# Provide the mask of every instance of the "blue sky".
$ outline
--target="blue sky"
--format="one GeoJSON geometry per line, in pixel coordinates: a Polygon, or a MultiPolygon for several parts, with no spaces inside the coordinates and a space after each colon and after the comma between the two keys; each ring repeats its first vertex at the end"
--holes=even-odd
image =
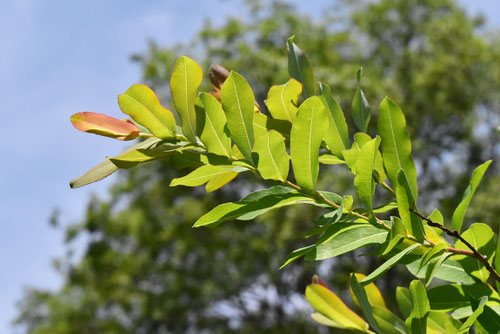
{"type": "MultiPolygon", "coordinates": [[[[69,122],[70,114],[82,111],[93,111],[120,117],[115,97],[140,80],[140,69],[128,60],[131,54],[145,50],[150,38],[162,45],[169,45],[188,40],[198,31],[208,13],[218,13],[212,20],[218,24],[228,15],[241,15],[241,1],[204,0],[196,1],[175,0],[165,1],[95,0],[79,1],[45,0],[8,0],[0,2],[0,30],[2,34],[0,58],[0,77],[1,113],[8,139],[4,142],[2,162],[0,166],[0,206],[3,210],[0,220],[0,267],[4,271],[0,278],[0,333],[13,332],[8,323],[16,314],[14,303],[21,298],[24,287],[56,288],[62,282],[51,267],[51,258],[63,255],[63,233],[48,226],[48,220],[54,207],[61,209],[61,221],[66,224],[77,221],[82,215],[89,196],[93,192],[105,197],[107,188],[113,181],[114,177],[85,188],[71,190],[68,185],[69,180],[81,174],[107,156],[119,153],[127,144],[96,136],[83,134],[73,129],[69,122]]],[[[472,13],[485,12],[494,27],[500,27],[500,0],[462,1],[472,13]]],[[[314,7],[304,1],[294,0],[305,11],[317,17],[330,0],[314,1],[314,7]]]]}

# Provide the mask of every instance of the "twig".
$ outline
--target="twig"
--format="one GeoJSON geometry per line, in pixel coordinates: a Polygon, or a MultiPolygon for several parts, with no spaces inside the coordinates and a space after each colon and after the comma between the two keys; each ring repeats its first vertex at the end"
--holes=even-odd
{"type": "Polygon", "coordinates": [[[472,252],[465,253],[461,250],[454,248],[446,249],[455,253],[460,253],[465,255],[472,256],[481,262],[486,268],[494,278],[496,281],[500,282],[500,276],[488,261],[487,257],[483,255],[474,247],[466,240],[462,237],[458,231],[449,229],[439,223],[435,222],[428,218],[424,216],[416,210],[410,209],[410,211],[426,221],[429,226],[437,227],[450,236],[455,238],[459,240],[467,246],[472,252]]]}

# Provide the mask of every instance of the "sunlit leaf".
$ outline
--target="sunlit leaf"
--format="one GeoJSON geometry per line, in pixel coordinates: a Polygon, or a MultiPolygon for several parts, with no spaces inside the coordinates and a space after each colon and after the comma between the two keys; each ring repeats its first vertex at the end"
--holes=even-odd
{"type": "Polygon", "coordinates": [[[424,283],[427,288],[430,284],[435,275],[438,271],[440,267],[445,260],[453,254],[451,253],[444,252],[433,258],[429,261],[426,271],[424,282],[424,283]]]}
{"type": "MultiPolygon", "coordinates": [[[[365,286],[364,287],[365,292],[370,305],[374,307],[388,308],[387,307],[380,291],[374,283],[372,283],[365,286]]],[[[351,275],[355,275],[358,282],[359,282],[366,277],[364,274],[358,273],[354,273],[351,275]]],[[[354,303],[359,306],[359,303],[350,285],[351,298],[352,297],[354,303]]]]}
{"type": "Polygon", "coordinates": [[[397,217],[391,217],[392,221],[392,225],[385,244],[386,245],[382,254],[383,255],[387,254],[403,240],[407,235],[407,230],[401,220],[397,217]]]}
{"type": "Polygon", "coordinates": [[[200,113],[200,125],[203,125],[200,138],[209,153],[210,153],[231,157],[231,140],[227,132],[226,123],[226,118],[223,110],[219,102],[212,96],[203,92],[200,96],[200,100],[204,107],[204,113],[200,113]]]}
{"type": "Polygon", "coordinates": [[[398,173],[396,187],[396,197],[397,199],[399,212],[402,220],[410,234],[416,237],[417,241],[422,242],[425,238],[425,230],[423,226],[422,219],[418,216],[410,211],[409,209],[416,210],[416,198],[413,192],[404,169],[400,169],[398,173]]]}
{"type": "Polygon", "coordinates": [[[202,81],[203,76],[203,72],[199,64],[190,58],[182,56],[176,62],[170,81],[170,87],[172,94],[172,98],[177,112],[181,119],[183,134],[191,141],[196,143],[196,122],[195,101],[197,94],[198,88],[202,81]]]}
{"type": "Polygon", "coordinates": [[[90,112],[82,112],[72,115],[70,119],[74,127],[79,130],[84,132],[96,134],[124,141],[136,139],[139,135],[139,129],[132,122],[120,120],[106,115],[90,112]]]}
{"type": "MultiPolygon", "coordinates": [[[[458,282],[466,284],[471,284],[475,282],[475,279],[469,275],[459,262],[454,261],[451,257],[443,262],[439,269],[435,274],[435,277],[444,280],[452,282],[458,282]]],[[[423,266],[419,272],[418,270],[418,266],[420,259],[420,257],[414,261],[408,264],[407,267],[411,274],[420,278],[425,278],[425,273],[427,269],[427,265],[423,266]]]]}
{"type": "Polygon", "coordinates": [[[372,307],[369,301],[365,290],[363,286],[359,282],[355,274],[351,274],[350,279],[350,288],[351,292],[355,297],[367,320],[372,329],[380,333],[381,332],[373,316],[372,307]]]}
{"type": "Polygon", "coordinates": [[[354,182],[355,186],[360,198],[372,216],[372,203],[375,190],[375,183],[372,176],[373,172],[376,155],[381,138],[377,137],[364,145],[361,150],[360,155],[356,163],[356,176],[354,182]]]}
{"type": "Polygon", "coordinates": [[[291,156],[294,173],[298,185],[308,190],[314,190],[315,188],[319,170],[318,151],[324,134],[328,126],[325,108],[318,97],[311,97],[302,103],[298,110],[291,132],[291,156]]]}
{"type": "Polygon", "coordinates": [[[286,180],[289,172],[289,157],[286,151],[285,142],[285,138],[280,134],[277,131],[271,130],[265,136],[255,143],[254,150],[258,155],[258,159],[257,168],[263,179],[282,180],[286,180]]]}
{"type": "Polygon", "coordinates": [[[308,253],[311,249],[312,249],[317,245],[308,245],[310,246],[303,247],[296,250],[295,250],[288,255],[284,262],[280,267],[280,269],[281,269],[292,262],[308,253]]]}
{"type": "Polygon", "coordinates": [[[481,180],[492,161],[489,160],[476,168],[473,173],[471,178],[470,183],[465,192],[462,200],[455,210],[453,214],[452,223],[452,228],[457,231],[461,232],[462,225],[464,216],[467,208],[481,180]]]}
{"type": "Polygon", "coordinates": [[[302,91],[302,85],[296,80],[292,78],[286,84],[282,85],[272,86],[269,91],[265,103],[271,115],[275,119],[288,121],[293,123],[298,107],[298,98],[302,91]]]}
{"type": "Polygon", "coordinates": [[[429,315],[427,319],[428,332],[431,334],[455,334],[461,326],[460,322],[454,319],[449,315],[445,313],[439,312],[430,311],[429,315]]]}
{"type": "Polygon", "coordinates": [[[138,123],[149,129],[154,136],[163,139],[175,138],[176,134],[176,126],[174,117],[171,111],[161,106],[158,98],[154,92],[147,86],[139,84],[134,84],[125,93],[118,96],[118,102],[121,109],[124,113],[130,116],[138,123]]]}
{"type": "Polygon", "coordinates": [[[349,147],[348,129],[344,114],[339,104],[332,96],[330,88],[325,83],[320,83],[320,89],[321,93],[320,98],[326,108],[328,116],[329,127],[324,136],[324,140],[331,152],[340,158],[344,157],[342,151],[349,147]]]}
{"type": "Polygon", "coordinates": [[[311,284],[306,287],[305,296],[313,308],[319,313],[332,320],[342,328],[356,330],[364,332],[368,331],[368,324],[360,317],[343,303],[342,300],[327,288],[319,284],[311,284]]]}
{"type": "Polygon", "coordinates": [[[430,307],[425,288],[423,284],[419,280],[415,280],[410,283],[410,294],[412,305],[412,310],[409,316],[406,321],[406,325],[410,328],[411,333],[414,334],[420,333],[425,334],[427,327],[427,318],[430,311],[430,307]]]}
{"type": "Polygon", "coordinates": [[[255,101],[253,92],[248,83],[241,75],[231,70],[231,73],[222,86],[222,104],[227,120],[227,125],[232,139],[240,151],[247,160],[253,163],[251,152],[254,144],[254,132],[253,128],[254,106],[255,101]]]}
{"type": "Polygon", "coordinates": [[[417,175],[415,165],[411,153],[411,144],[409,136],[406,129],[406,121],[403,113],[399,107],[389,98],[385,98],[380,105],[378,121],[378,132],[382,140],[381,144],[384,164],[391,182],[395,188],[397,181],[398,173],[401,168],[405,171],[411,191],[416,203],[418,198],[417,179],[417,175]]]}
{"type": "Polygon", "coordinates": [[[411,314],[412,306],[411,298],[409,290],[406,288],[398,286],[396,289],[396,299],[399,309],[401,312],[404,318],[406,318],[411,314]]]}
{"type": "Polygon", "coordinates": [[[319,156],[319,162],[323,164],[333,164],[331,165],[340,164],[345,164],[345,162],[346,161],[342,160],[333,154],[328,153],[324,153],[319,156]]]}
{"type": "MultiPolygon", "coordinates": [[[[176,178],[171,181],[170,186],[173,187],[180,185],[192,187],[198,186],[203,184],[209,181],[215,177],[225,174],[229,171],[238,172],[246,169],[241,170],[235,169],[236,167],[231,166],[221,166],[205,165],[198,168],[192,172],[185,176],[180,178],[176,178]]],[[[242,167],[237,167],[238,168],[244,168],[242,167]]]]}
{"type": "Polygon", "coordinates": [[[205,188],[207,192],[212,192],[220,188],[233,180],[239,173],[240,172],[230,171],[232,170],[228,170],[224,173],[222,173],[212,177],[207,183],[205,187],[205,188]]]}
{"type": "Polygon", "coordinates": [[[304,99],[306,99],[314,95],[315,95],[315,81],[313,71],[311,66],[306,56],[298,46],[294,42],[295,36],[291,36],[287,41],[288,61],[288,70],[290,77],[295,79],[302,84],[303,88],[303,93],[304,99]]]}
{"type": "Polygon", "coordinates": [[[374,306],[373,309],[373,315],[380,329],[380,333],[387,334],[408,334],[409,332],[403,320],[402,320],[386,308],[374,306]]]}

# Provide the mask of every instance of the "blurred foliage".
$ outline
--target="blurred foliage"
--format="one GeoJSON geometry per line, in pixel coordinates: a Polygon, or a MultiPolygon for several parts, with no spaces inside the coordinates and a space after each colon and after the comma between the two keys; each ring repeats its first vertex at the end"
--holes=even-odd
{"type": "MultiPolygon", "coordinates": [[[[88,243],[81,259],[75,261],[70,258],[58,261],[58,268],[65,281],[60,291],[29,290],[20,305],[17,322],[29,333],[305,333],[319,331],[308,319],[309,310],[303,299],[303,291],[313,273],[318,272],[343,297],[347,296],[346,284],[348,273],[354,270],[350,255],[322,263],[296,262],[279,272],[278,267],[289,252],[308,243],[302,237],[312,225],[311,219],[320,213],[311,208],[286,209],[268,213],[256,222],[229,224],[217,229],[191,229],[192,222],[219,202],[239,199],[244,194],[259,187],[253,179],[240,176],[232,185],[208,195],[201,189],[168,188],[169,180],[182,174],[170,168],[168,160],[122,173],[108,200],[91,199],[83,223],[69,226],[66,231],[68,247],[73,247],[74,239],[88,243]]],[[[440,203],[447,218],[459,201],[471,171],[479,162],[499,155],[498,134],[495,129],[500,121],[500,50],[497,36],[486,31],[482,18],[471,18],[451,0],[419,0],[339,1],[325,10],[323,20],[317,20],[296,11],[290,4],[248,0],[241,18],[228,18],[220,28],[208,21],[195,39],[188,43],[165,48],[151,42],[147,52],[132,57],[142,68],[144,79],[167,102],[170,98],[168,83],[176,58],[183,54],[199,60],[205,70],[214,62],[236,70],[248,79],[261,106],[271,85],[282,84],[288,80],[285,40],[293,33],[315,69],[316,79],[327,83],[348,116],[356,85],[355,72],[359,66],[364,66],[363,87],[374,112],[384,95],[389,95],[403,107],[415,145],[414,153],[419,171],[420,196],[423,207],[434,208],[440,203]]],[[[495,198],[500,170],[493,167],[472,204],[468,219],[495,224],[500,203],[488,199],[495,198]]],[[[331,167],[331,174],[324,167],[320,188],[345,194],[354,192],[342,167],[331,167]]],[[[384,295],[393,297],[394,286],[406,278],[395,269],[395,275],[387,275],[382,287],[384,295]]],[[[367,272],[377,264],[357,259],[356,272],[367,272]]]]}

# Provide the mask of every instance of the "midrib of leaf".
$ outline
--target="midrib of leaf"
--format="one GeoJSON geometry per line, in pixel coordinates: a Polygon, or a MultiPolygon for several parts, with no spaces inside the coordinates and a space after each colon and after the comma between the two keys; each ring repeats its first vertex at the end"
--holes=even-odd
{"type": "Polygon", "coordinates": [[[435,321],[430,317],[428,317],[427,321],[433,323],[436,327],[440,329],[441,329],[444,333],[446,329],[444,328],[446,327],[441,326],[441,324],[435,321]]]}
{"type": "Polygon", "coordinates": [[[399,153],[397,147],[396,139],[393,128],[392,118],[391,113],[391,109],[388,102],[388,108],[389,124],[393,141],[392,140],[394,147],[395,151],[399,169],[401,169],[402,168],[400,160],[399,153]]]}
{"type": "Polygon", "coordinates": [[[201,176],[188,178],[181,181],[187,182],[192,181],[194,181],[200,179],[214,176],[226,173],[227,171],[228,170],[223,170],[225,171],[215,172],[210,174],[206,174],[201,176]]]}
{"type": "Polygon", "coordinates": [[[128,96],[130,98],[138,103],[142,106],[147,110],[148,110],[152,117],[164,128],[170,133],[172,133],[168,128],[167,126],[162,123],[152,111],[145,105],[141,102],[130,95],[126,93],[124,95],[128,96]]]}
{"type": "Polygon", "coordinates": [[[270,144],[270,136],[268,132],[266,144],[268,151],[269,154],[274,167],[276,170],[278,175],[281,177],[281,174],[273,156],[271,152],[269,144],[270,144]]]}
{"type": "Polygon", "coordinates": [[[244,120],[243,115],[241,108],[239,96],[236,86],[236,83],[234,77],[233,78],[233,86],[235,93],[236,98],[238,105],[238,109],[242,123],[245,133],[245,134],[248,144],[249,149],[251,149],[252,148],[246,127],[244,120]]]}
{"type": "Polygon", "coordinates": [[[207,112],[206,115],[209,122],[209,124],[213,131],[218,142],[222,149],[225,153],[227,156],[231,156],[230,155],[225,148],[217,132],[214,127],[212,122],[211,121],[210,117],[207,112]]]}
{"type": "Polygon", "coordinates": [[[194,131],[190,116],[189,104],[188,99],[188,86],[187,67],[185,59],[184,61],[184,65],[185,83],[185,90],[186,108],[187,112],[186,112],[190,130],[193,135],[194,137],[195,135],[195,131],[194,131]]]}
{"type": "Polygon", "coordinates": [[[331,118],[332,116],[333,123],[335,130],[336,134],[343,149],[347,149],[346,148],[342,139],[340,135],[339,129],[338,129],[335,119],[331,113],[330,111],[331,118]]]}
{"type": "Polygon", "coordinates": [[[281,101],[285,110],[289,120],[290,120],[291,123],[292,121],[292,119],[285,102],[284,100],[284,96],[283,96],[285,88],[285,86],[283,86],[281,87],[281,91],[280,98],[281,96],[281,101]]]}
{"type": "Polygon", "coordinates": [[[312,137],[312,128],[314,117],[314,103],[312,103],[312,107],[310,123],[310,127],[308,145],[308,161],[310,178],[311,182],[311,186],[314,188],[313,176],[312,167],[311,147],[312,137]]]}

